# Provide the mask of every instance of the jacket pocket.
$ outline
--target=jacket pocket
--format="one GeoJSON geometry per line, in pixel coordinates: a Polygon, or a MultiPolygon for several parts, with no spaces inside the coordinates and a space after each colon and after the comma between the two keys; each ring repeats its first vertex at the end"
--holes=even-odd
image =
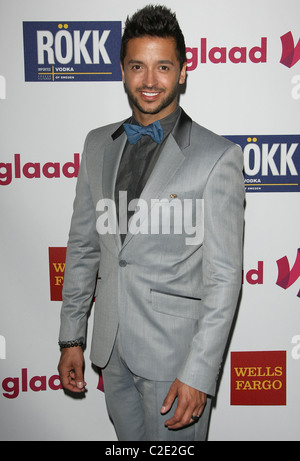
{"type": "Polygon", "coordinates": [[[154,311],[164,314],[195,320],[199,320],[201,313],[201,299],[197,298],[190,297],[162,292],[153,289],[151,290],[152,302],[152,307],[154,311]]]}

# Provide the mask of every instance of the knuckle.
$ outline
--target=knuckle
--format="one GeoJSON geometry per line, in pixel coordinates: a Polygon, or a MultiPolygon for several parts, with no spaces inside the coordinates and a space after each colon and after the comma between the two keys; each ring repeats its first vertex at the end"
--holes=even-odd
{"type": "Polygon", "coordinates": [[[181,420],[181,418],[176,415],[174,415],[173,419],[172,417],[173,421],[173,424],[178,424],[181,420]]]}

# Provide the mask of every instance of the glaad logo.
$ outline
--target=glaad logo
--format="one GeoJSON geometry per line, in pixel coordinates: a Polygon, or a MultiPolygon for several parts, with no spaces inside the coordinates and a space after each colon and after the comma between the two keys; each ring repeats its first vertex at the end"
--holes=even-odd
{"type": "Polygon", "coordinates": [[[262,135],[257,137],[241,136],[225,136],[231,141],[241,146],[244,153],[244,172],[246,192],[300,192],[299,182],[300,160],[300,135],[262,135]]]}
{"type": "Polygon", "coordinates": [[[251,285],[259,284],[260,285],[264,283],[264,262],[262,261],[258,261],[257,265],[257,269],[251,269],[248,271],[243,270],[242,273],[242,283],[244,284],[246,280],[246,282],[251,285]]]}
{"type": "Polygon", "coordinates": [[[25,69],[25,81],[38,81],[42,82],[61,81],[121,81],[121,73],[119,61],[119,53],[121,38],[121,21],[104,22],[70,22],[66,23],[48,22],[23,22],[25,69]]]}
{"type": "MultiPolygon", "coordinates": [[[[297,252],[296,260],[291,270],[287,256],[285,256],[278,260],[277,259],[278,272],[278,276],[276,284],[285,290],[291,286],[299,278],[300,274],[300,247],[297,252]]],[[[300,289],[297,295],[300,298],[300,289]]]]}
{"type": "Polygon", "coordinates": [[[207,38],[200,38],[200,48],[194,47],[186,47],[187,57],[187,70],[192,71],[198,67],[198,60],[201,64],[205,64],[209,62],[213,64],[225,64],[230,61],[231,63],[236,64],[246,63],[250,61],[255,64],[260,63],[266,63],[267,59],[267,38],[262,36],[260,46],[255,46],[249,49],[245,46],[235,46],[229,49],[224,46],[216,46],[209,49],[207,42],[207,38]]]}
{"type": "Polygon", "coordinates": [[[49,389],[56,391],[62,389],[60,379],[58,375],[52,375],[49,379],[45,376],[34,376],[30,379],[28,379],[28,372],[27,368],[22,368],[21,373],[21,377],[8,377],[3,380],[2,385],[3,392],[3,396],[8,399],[14,399],[18,397],[20,392],[28,392],[29,388],[32,392],[46,391],[49,389]]]}
{"type": "Polygon", "coordinates": [[[29,162],[22,164],[20,154],[14,154],[14,160],[12,163],[8,162],[9,163],[0,162],[0,185],[5,186],[11,184],[13,178],[18,179],[24,178],[31,179],[39,179],[42,177],[50,179],[55,178],[60,178],[63,176],[67,178],[73,178],[78,176],[80,161],[80,153],[74,153],[74,161],[66,163],[62,165],[58,162],[47,162],[43,165],[36,162],[29,162]]]}
{"type": "Polygon", "coordinates": [[[289,68],[293,67],[300,59],[300,38],[296,46],[294,44],[294,40],[291,31],[289,31],[289,32],[280,37],[281,38],[282,46],[282,54],[280,62],[282,64],[289,68]]]}

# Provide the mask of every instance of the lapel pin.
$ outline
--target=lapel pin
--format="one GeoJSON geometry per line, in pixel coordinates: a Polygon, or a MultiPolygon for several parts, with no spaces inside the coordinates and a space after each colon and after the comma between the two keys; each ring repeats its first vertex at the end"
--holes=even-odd
{"type": "Polygon", "coordinates": [[[170,194],[170,198],[174,199],[177,198],[177,194],[170,194]]]}

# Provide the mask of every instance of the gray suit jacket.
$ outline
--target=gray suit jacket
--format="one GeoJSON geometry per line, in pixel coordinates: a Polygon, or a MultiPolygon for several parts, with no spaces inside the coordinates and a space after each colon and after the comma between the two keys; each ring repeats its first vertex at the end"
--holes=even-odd
{"type": "MultiPolygon", "coordinates": [[[[103,233],[105,199],[113,200],[118,166],[127,139],[120,123],[96,129],[87,134],[78,179],[67,252],[61,318],[60,341],[80,339],[85,340],[88,314],[94,295],[97,276],[91,361],[102,368],[107,364],[119,327],[123,353],[128,366],[135,374],[153,380],[171,381],[177,378],[189,385],[211,395],[215,394],[216,382],[241,287],[244,208],[243,156],[240,148],[195,123],[183,112],[168,140],[141,195],[142,206],[136,208],[135,228],[130,228],[122,246],[119,233],[114,232],[114,222],[110,232],[103,233]],[[193,226],[197,220],[197,238],[189,242],[191,229],[186,224],[193,216],[193,226]],[[163,226],[163,216],[159,221],[154,211],[156,206],[169,221],[170,233],[163,226]],[[174,207],[174,199],[179,208],[174,207]]],[[[112,211],[109,216],[116,222],[116,217],[112,211]]]]}

